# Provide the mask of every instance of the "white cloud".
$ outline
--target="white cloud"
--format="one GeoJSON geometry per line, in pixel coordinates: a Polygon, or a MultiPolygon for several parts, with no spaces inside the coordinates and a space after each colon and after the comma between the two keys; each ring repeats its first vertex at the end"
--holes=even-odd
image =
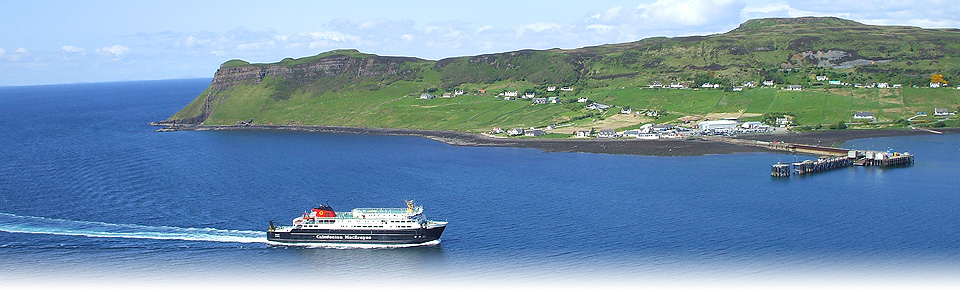
{"type": "Polygon", "coordinates": [[[26,54],[28,52],[26,48],[22,47],[20,47],[14,51],[17,53],[22,54],[26,54]]]}
{"type": "Polygon", "coordinates": [[[262,50],[274,48],[277,44],[272,40],[268,41],[249,43],[241,43],[236,46],[236,50],[242,51],[249,50],[262,50]]]}
{"type": "Polygon", "coordinates": [[[523,34],[528,31],[536,32],[538,33],[543,32],[547,30],[554,29],[558,29],[562,27],[555,23],[545,23],[541,22],[539,23],[534,23],[522,25],[515,27],[516,32],[519,34],[523,34]]]}
{"type": "Polygon", "coordinates": [[[73,53],[81,53],[81,54],[85,52],[85,49],[78,47],[70,45],[65,45],[60,49],[66,52],[73,53]]]}
{"type": "Polygon", "coordinates": [[[739,13],[745,5],[744,1],[740,0],[659,0],[651,4],[642,4],[637,7],[635,16],[642,22],[649,25],[657,25],[662,27],[677,26],[685,27],[700,26],[723,20],[731,15],[739,15],[739,13]]]}
{"type": "Polygon", "coordinates": [[[129,53],[130,49],[126,46],[120,45],[113,45],[113,46],[98,48],[95,52],[102,54],[111,54],[118,58],[121,57],[126,54],[129,53]]]}
{"type": "Polygon", "coordinates": [[[5,50],[1,48],[0,49],[0,56],[3,56],[5,54],[5,50]]]}
{"type": "Polygon", "coordinates": [[[492,29],[493,27],[489,25],[485,25],[487,26],[484,26],[477,28],[476,32],[478,33],[492,29]]]}
{"type": "Polygon", "coordinates": [[[610,25],[596,24],[592,24],[587,26],[588,29],[590,29],[594,30],[598,32],[605,33],[609,32],[616,27],[610,25]]]}

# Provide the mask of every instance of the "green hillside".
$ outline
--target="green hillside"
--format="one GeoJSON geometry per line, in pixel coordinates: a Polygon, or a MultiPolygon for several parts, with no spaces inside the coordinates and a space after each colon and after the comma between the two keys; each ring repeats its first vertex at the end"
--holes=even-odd
{"type": "MultiPolygon", "coordinates": [[[[430,61],[416,58],[379,56],[351,50],[339,50],[299,59],[288,58],[273,64],[252,64],[238,59],[224,62],[208,89],[168,120],[184,124],[229,125],[252,119],[254,124],[295,125],[321,125],[455,130],[477,132],[497,127],[538,127],[562,123],[573,128],[625,128],[652,122],[660,123],[735,117],[745,120],[760,120],[773,114],[792,116],[795,124],[807,129],[826,128],[839,122],[851,122],[854,111],[872,111],[880,123],[860,125],[865,128],[906,126],[905,119],[921,111],[933,113],[934,108],[946,108],[952,112],[960,107],[960,90],[954,89],[960,76],[960,30],[866,25],[838,18],[751,19],[730,32],[715,35],[673,38],[659,37],[632,42],[568,50],[528,50],[430,61]],[[536,93],[536,97],[559,97],[562,104],[535,104],[530,100],[505,100],[496,94],[507,91],[536,93]],[[682,83],[691,88],[706,82],[722,84],[722,89],[686,89],[648,88],[652,82],[682,83]],[[586,110],[576,99],[581,97],[617,107],[603,112],[586,110]],[[617,114],[623,107],[667,113],[659,118],[617,114]],[[749,80],[759,85],[763,80],[775,80],[777,87],[733,89],[749,80]],[[937,89],[928,88],[932,74],[942,74],[951,86],[937,89]],[[422,93],[439,96],[459,90],[467,94],[450,98],[418,99],[422,93]],[[899,88],[855,88],[853,84],[894,83],[899,88]],[[850,85],[832,85],[815,77],[821,76],[850,85]],[[781,90],[785,85],[803,85],[803,91],[781,90]]],[[[942,119],[930,117],[914,119],[932,126],[942,119]]],[[[957,120],[946,120],[941,125],[957,126],[957,120]]]]}

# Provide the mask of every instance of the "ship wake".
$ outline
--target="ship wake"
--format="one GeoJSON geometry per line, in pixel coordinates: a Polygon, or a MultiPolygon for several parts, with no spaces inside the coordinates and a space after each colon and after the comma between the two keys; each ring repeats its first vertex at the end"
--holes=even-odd
{"type": "Polygon", "coordinates": [[[208,228],[190,228],[159,226],[149,226],[130,224],[117,224],[100,222],[80,221],[41,217],[23,216],[5,213],[0,213],[0,231],[12,233],[41,234],[108,238],[143,239],[220,242],[237,243],[267,243],[265,232],[242,230],[228,230],[208,228]]]}

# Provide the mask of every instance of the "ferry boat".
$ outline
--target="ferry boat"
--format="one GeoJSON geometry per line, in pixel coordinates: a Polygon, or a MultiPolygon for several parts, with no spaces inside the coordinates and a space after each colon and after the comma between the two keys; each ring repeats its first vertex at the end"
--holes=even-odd
{"type": "Polygon", "coordinates": [[[422,206],[415,206],[412,200],[406,202],[406,208],[357,208],[347,213],[337,213],[328,205],[321,204],[317,207],[299,217],[293,219],[292,226],[275,226],[271,220],[267,234],[267,239],[274,242],[291,243],[347,243],[354,244],[358,243],[375,244],[417,244],[438,240],[447,225],[447,221],[438,221],[428,220],[424,217],[422,206]]]}

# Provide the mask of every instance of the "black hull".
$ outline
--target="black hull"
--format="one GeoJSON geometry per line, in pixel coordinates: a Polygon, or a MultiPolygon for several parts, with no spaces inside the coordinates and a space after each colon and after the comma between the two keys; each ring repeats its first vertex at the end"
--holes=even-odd
{"type": "Polygon", "coordinates": [[[336,229],[332,230],[326,229],[294,229],[289,232],[283,232],[267,231],[267,237],[268,241],[287,243],[326,243],[349,244],[417,244],[432,241],[439,239],[446,226],[429,229],[380,230],[344,230],[336,229]]]}

